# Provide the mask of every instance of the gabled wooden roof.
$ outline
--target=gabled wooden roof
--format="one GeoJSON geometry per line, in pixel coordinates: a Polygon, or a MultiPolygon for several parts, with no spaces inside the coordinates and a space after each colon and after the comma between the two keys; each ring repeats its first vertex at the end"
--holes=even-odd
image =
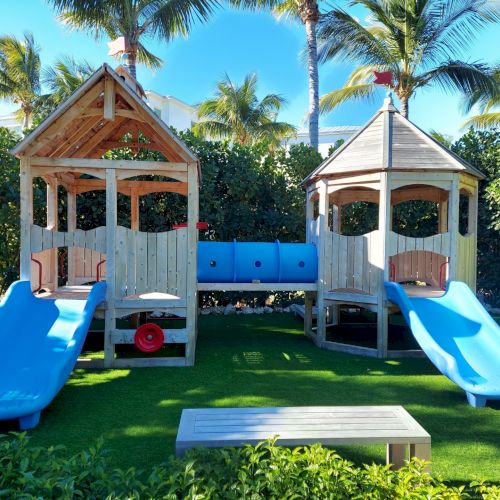
{"type": "Polygon", "coordinates": [[[90,78],[32,132],[21,141],[11,152],[17,156],[33,156],[47,158],[76,158],[97,159],[110,149],[121,147],[130,147],[134,150],[149,149],[161,152],[166,158],[168,162],[198,164],[198,159],[189,149],[147,105],[136,92],[138,87],[134,87],[108,65],[104,63],[90,78]],[[123,137],[128,134],[128,142],[122,142],[123,137]]]}
{"type": "Polygon", "coordinates": [[[307,185],[322,177],[353,173],[358,173],[389,170],[410,171],[451,171],[466,172],[478,178],[485,178],[481,172],[442,145],[407,119],[402,116],[394,106],[391,97],[387,97],[382,108],[356,134],[329,157],[303,181],[303,185],[307,185]]]}

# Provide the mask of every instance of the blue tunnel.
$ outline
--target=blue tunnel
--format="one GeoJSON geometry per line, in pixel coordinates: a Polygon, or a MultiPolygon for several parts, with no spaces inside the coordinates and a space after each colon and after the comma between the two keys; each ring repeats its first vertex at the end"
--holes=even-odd
{"type": "Polygon", "coordinates": [[[256,281],[263,283],[314,283],[317,279],[318,266],[316,245],[307,243],[280,243],[277,239],[275,243],[259,242],[234,242],[198,242],[198,283],[249,283],[256,281]]]}

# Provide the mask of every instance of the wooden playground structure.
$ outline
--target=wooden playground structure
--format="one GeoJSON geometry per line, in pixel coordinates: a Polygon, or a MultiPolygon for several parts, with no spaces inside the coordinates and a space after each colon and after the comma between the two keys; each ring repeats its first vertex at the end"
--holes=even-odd
{"type": "Polygon", "coordinates": [[[447,280],[462,280],[475,290],[478,182],[482,174],[447,150],[398,113],[390,98],[365,126],[303,181],[306,192],[306,242],[316,244],[318,272],[316,283],[266,283],[255,280],[245,283],[197,283],[200,168],[198,159],[144,102],[142,88],[120,67],[114,70],[105,64],[12,151],[20,160],[21,190],[21,279],[31,281],[33,291],[44,290],[40,297],[86,299],[92,282],[106,280],[107,286],[106,302],[96,312],[105,319],[103,367],[168,366],[188,366],[195,363],[199,291],[305,291],[305,334],[322,348],[385,358],[416,354],[412,351],[392,351],[388,349],[388,315],[391,307],[386,298],[383,281],[422,282],[429,286],[409,286],[409,294],[441,294],[447,280]],[[116,320],[148,311],[157,311],[185,318],[185,328],[163,329],[165,344],[183,344],[183,356],[119,358],[115,351],[118,344],[134,344],[134,328],[118,328],[116,320]],[[142,232],[139,227],[139,197],[156,192],[173,192],[187,197],[186,226],[162,232],[142,232]],[[327,341],[326,324],[336,324],[342,305],[363,307],[377,313],[377,349],[327,341]],[[437,234],[424,238],[405,237],[393,231],[392,207],[409,200],[425,200],[437,203],[439,215],[437,234]],[[368,234],[349,236],[343,234],[342,206],[361,201],[378,204],[378,226],[368,234]],[[85,231],[77,227],[77,194],[105,190],[106,225],[85,231]],[[46,227],[33,224],[33,180],[38,177],[47,182],[46,227]],[[105,152],[121,148],[153,150],[160,153],[164,160],[150,161],[104,159],[105,152]],[[130,197],[130,228],[117,225],[117,193],[130,197]],[[63,187],[67,194],[67,231],[60,231],[58,219],[58,188],[63,187]],[[468,199],[467,233],[459,232],[460,195],[468,199]],[[61,249],[67,249],[67,277],[65,286],[59,286],[61,249]],[[312,327],[312,304],[317,303],[317,328],[312,327]]]}
{"type": "Polygon", "coordinates": [[[115,71],[105,64],[62,105],[12,151],[20,158],[21,180],[21,279],[31,280],[33,290],[46,290],[42,296],[85,299],[90,288],[86,283],[105,279],[108,284],[106,302],[99,312],[105,316],[105,344],[104,367],[144,366],[182,366],[194,363],[197,328],[197,300],[196,269],[198,202],[200,168],[198,160],[143,101],[141,87],[120,68],[115,71]],[[116,328],[116,319],[152,309],[186,318],[186,328],[165,330],[165,342],[185,345],[185,355],[181,357],[119,359],[115,357],[115,345],[133,343],[134,330],[116,328]],[[139,230],[139,197],[154,192],[175,192],[187,197],[187,227],[159,233],[146,233],[139,230]],[[77,229],[76,195],[95,190],[106,190],[106,225],[87,231],[77,229]],[[47,183],[47,226],[43,228],[33,224],[33,180],[39,176],[47,183]],[[109,149],[125,148],[154,150],[162,154],[165,161],[110,160],[101,158],[109,149]],[[131,198],[130,228],[117,226],[117,193],[123,193],[131,198]],[[58,231],[58,185],[67,191],[67,231],[58,231]],[[58,251],[67,247],[68,271],[67,285],[58,287],[58,251]],[[162,181],[136,179],[145,175],[162,177],[162,181]]]}
{"type": "Polygon", "coordinates": [[[474,291],[476,286],[476,261],[478,181],[484,177],[480,172],[445,148],[401,115],[394,106],[391,98],[387,96],[383,106],[361,130],[325,161],[302,182],[307,191],[306,206],[306,240],[316,243],[318,250],[318,295],[306,294],[305,315],[306,332],[318,346],[328,349],[385,358],[419,354],[411,351],[392,351],[388,349],[388,317],[390,306],[385,296],[384,281],[407,283],[422,282],[429,286],[406,286],[409,295],[429,296],[442,294],[448,280],[463,280],[474,291]],[[347,345],[326,340],[327,317],[330,324],[338,322],[338,308],[342,305],[359,306],[377,313],[377,348],[347,345]],[[428,200],[438,205],[438,230],[436,234],[425,238],[416,238],[400,235],[393,231],[393,206],[409,200],[428,200]],[[378,228],[367,234],[352,236],[344,235],[341,215],[343,206],[360,201],[378,204],[378,228]],[[468,200],[466,234],[459,232],[459,204],[461,195],[468,200]],[[312,329],[312,301],[317,303],[317,330],[312,329]]]}

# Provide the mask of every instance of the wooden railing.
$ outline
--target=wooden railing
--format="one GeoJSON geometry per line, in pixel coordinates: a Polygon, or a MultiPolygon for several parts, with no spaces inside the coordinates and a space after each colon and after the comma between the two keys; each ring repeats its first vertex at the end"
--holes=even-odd
{"type": "Polygon", "coordinates": [[[116,297],[121,297],[149,292],[161,292],[185,298],[187,293],[187,228],[182,228],[177,230],[159,233],[149,233],[136,231],[118,226],[116,233],[116,259],[115,263],[116,285],[116,297]]]}
{"type": "Polygon", "coordinates": [[[413,238],[404,236],[391,231],[389,234],[388,255],[391,256],[409,251],[422,250],[432,252],[446,256],[450,256],[450,237],[449,233],[443,233],[424,238],[413,238]]]}
{"type": "Polygon", "coordinates": [[[465,282],[474,290],[476,286],[476,239],[475,235],[469,235],[463,236],[459,234],[458,239],[458,263],[457,276],[458,280],[465,282]]]}
{"type": "Polygon", "coordinates": [[[326,237],[326,273],[325,277],[327,289],[352,289],[364,291],[373,294],[377,292],[382,275],[382,271],[376,264],[376,257],[380,250],[382,242],[379,230],[377,230],[367,234],[358,236],[345,236],[329,231],[326,237]]]}

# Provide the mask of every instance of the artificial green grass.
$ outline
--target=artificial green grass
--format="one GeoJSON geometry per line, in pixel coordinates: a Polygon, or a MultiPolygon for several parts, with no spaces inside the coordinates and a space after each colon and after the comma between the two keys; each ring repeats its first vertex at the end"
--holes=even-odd
{"type": "MultiPolygon", "coordinates": [[[[302,323],[290,315],[272,315],[260,316],[208,316],[200,318],[196,365],[188,368],[150,368],[126,370],[92,371],[77,370],[51,405],[43,412],[40,426],[32,432],[33,444],[46,446],[64,444],[72,453],[89,447],[100,437],[104,438],[106,447],[112,450],[116,466],[145,468],[164,461],[173,452],[178,423],[182,408],[231,406],[356,405],[403,405],[427,430],[432,436],[433,471],[448,480],[467,481],[478,478],[500,481],[500,404],[496,401],[490,408],[474,409],[467,404],[464,392],[435,370],[427,360],[411,359],[383,361],[321,350],[312,345],[301,333],[302,323]]],[[[384,451],[382,446],[340,448],[343,455],[358,462],[384,461],[384,451]]]]}

